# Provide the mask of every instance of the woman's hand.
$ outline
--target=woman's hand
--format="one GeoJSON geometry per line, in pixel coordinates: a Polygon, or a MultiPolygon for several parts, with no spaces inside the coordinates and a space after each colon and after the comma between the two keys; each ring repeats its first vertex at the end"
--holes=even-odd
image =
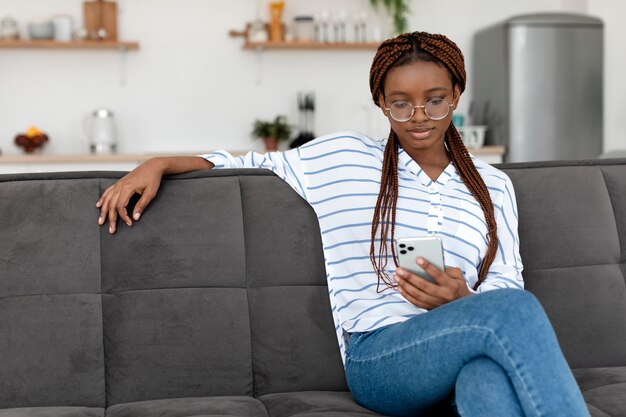
{"type": "Polygon", "coordinates": [[[472,294],[469,290],[462,272],[459,268],[446,268],[444,272],[419,256],[416,261],[419,266],[438,282],[435,284],[421,277],[402,268],[398,267],[394,276],[394,278],[398,284],[397,290],[411,303],[426,310],[430,310],[455,300],[472,294]]]}
{"type": "Polygon", "coordinates": [[[126,208],[132,196],[136,193],[141,194],[141,197],[135,206],[133,218],[136,222],[155,196],[160,186],[161,178],[166,174],[176,174],[205,169],[212,169],[214,165],[202,157],[194,156],[176,156],[174,157],[156,157],[145,162],[108,188],[107,188],[95,206],[100,209],[99,225],[103,226],[108,218],[109,224],[109,233],[113,234],[116,230],[116,224],[118,216],[130,227],[133,223],[127,212],[126,208]]]}
{"type": "Polygon", "coordinates": [[[141,194],[141,197],[135,206],[133,217],[134,221],[138,220],[145,209],[157,194],[164,171],[164,166],[155,158],[145,162],[109,187],[105,191],[98,201],[96,207],[100,209],[100,216],[98,220],[99,225],[103,226],[108,218],[109,224],[109,233],[113,234],[116,230],[116,224],[118,216],[130,227],[134,223],[128,214],[126,208],[131,197],[136,193],[141,194]]]}

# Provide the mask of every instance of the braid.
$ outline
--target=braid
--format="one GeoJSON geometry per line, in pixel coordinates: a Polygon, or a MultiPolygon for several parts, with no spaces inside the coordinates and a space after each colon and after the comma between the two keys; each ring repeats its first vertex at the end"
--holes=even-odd
{"type": "MultiPolygon", "coordinates": [[[[391,130],[384,154],[381,178],[381,186],[374,212],[371,234],[370,259],[377,273],[378,280],[377,287],[377,292],[381,292],[386,289],[394,287],[395,284],[385,271],[388,259],[388,252],[387,239],[390,225],[391,227],[391,237],[392,241],[395,233],[395,220],[398,195],[398,172],[397,168],[398,150],[397,138],[395,132],[391,130]],[[380,243],[377,256],[375,248],[376,232],[379,225],[380,227],[380,243]],[[386,285],[381,290],[381,281],[386,285]]],[[[391,246],[392,255],[395,263],[396,257],[394,245],[391,246]]]]}
{"type": "Polygon", "coordinates": [[[462,180],[480,205],[483,211],[487,225],[488,230],[487,234],[488,246],[485,256],[480,265],[478,276],[478,280],[474,287],[475,291],[485,278],[494,259],[498,248],[497,227],[492,200],[482,177],[476,168],[461,138],[459,133],[452,123],[446,133],[446,141],[448,145],[450,156],[462,180]]]}
{"type": "MultiPolygon", "coordinates": [[[[459,85],[461,93],[465,90],[466,74],[463,55],[457,45],[445,36],[423,32],[414,32],[400,35],[385,41],[380,45],[374,58],[370,72],[370,88],[374,103],[380,107],[379,98],[382,94],[386,75],[391,68],[417,61],[435,62],[445,67],[450,72],[454,85],[459,85]]],[[[388,260],[388,239],[393,243],[395,232],[395,219],[398,194],[398,148],[399,144],[396,133],[392,129],[384,153],[380,189],[373,217],[371,234],[370,259],[378,277],[377,292],[395,286],[385,271],[388,260]],[[375,243],[378,231],[380,243],[377,254],[375,243]],[[385,287],[381,290],[381,283],[385,287]]],[[[495,257],[498,245],[497,228],[492,200],[485,183],[475,166],[455,126],[451,123],[444,137],[450,157],[463,182],[482,208],[488,228],[488,247],[479,269],[475,290],[485,278],[495,257]]],[[[391,253],[397,266],[395,250],[392,244],[391,253]]]]}

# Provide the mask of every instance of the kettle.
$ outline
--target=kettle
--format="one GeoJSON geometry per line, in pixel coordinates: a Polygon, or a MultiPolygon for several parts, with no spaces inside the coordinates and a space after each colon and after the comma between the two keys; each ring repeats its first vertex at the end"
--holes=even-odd
{"type": "Polygon", "coordinates": [[[107,109],[102,108],[94,111],[85,117],[84,124],[85,134],[88,140],[91,153],[98,154],[110,154],[116,152],[117,144],[117,138],[113,112],[107,109]]]}

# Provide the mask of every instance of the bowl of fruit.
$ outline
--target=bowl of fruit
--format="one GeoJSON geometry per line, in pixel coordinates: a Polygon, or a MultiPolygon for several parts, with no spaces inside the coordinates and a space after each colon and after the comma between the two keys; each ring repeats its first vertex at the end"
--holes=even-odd
{"type": "Polygon", "coordinates": [[[36,127],[29,127],[26,132],[22,134],[18,134],[15,138],[15,144],[23,148],[26,153],[32,153],[38,148],[42,147],[45,143],[49,141],[48,135],[36,127]]]}

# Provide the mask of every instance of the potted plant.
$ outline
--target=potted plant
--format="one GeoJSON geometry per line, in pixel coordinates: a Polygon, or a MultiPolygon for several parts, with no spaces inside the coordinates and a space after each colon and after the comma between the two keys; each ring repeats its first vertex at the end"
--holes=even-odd
{"type": "Polygon", "coordinates": [[[382,4],[392,18],[395,34],[399,34],[406,33],[408,24],[407,15],[410,11],[408,4],[409,0],[370,0],[370,4],[375,7],[377,7],[382,4]]]}
{"type": "Polygon", "coordinates": [[[287,122],[286,116],[282,115],[278,115],[273,121],[255,120],[253,125],[252,136],[254,137],[263,139],[267,151],[274,151],[278,150],[278,141],[289,140],[292,130],[291,126],[287,122]]]}

